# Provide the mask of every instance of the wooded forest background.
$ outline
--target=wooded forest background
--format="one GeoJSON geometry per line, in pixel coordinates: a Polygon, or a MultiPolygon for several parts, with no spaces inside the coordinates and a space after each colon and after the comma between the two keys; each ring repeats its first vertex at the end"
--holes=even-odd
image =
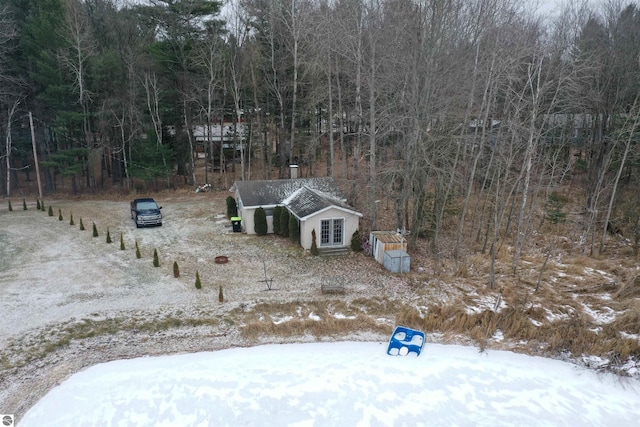
{"type": "Polygon", "coordinates": [[[0,90],[2,154],[0,182],[5,197],[24,197],[25,182],[35,180],[37,154],[44,192],[97,193],[119,187],[124,192],[173,187],[175,175],[194,188],[206,182],[223,189],[231,180],[287,178],[289,163],[302,164],[310,176],[334,176],[349,195],[349,202],[365,213],[366,229],[376,229],[380,205],[391,206],[397,228],[410,231],[411,240],[427,235],[433,255],[440,253],[440,233],[445,225],[454,237],[453,255],[457,257],[465,240],[474,239],[495,256],[497,242],[509,235],[514,245],[514,267],[541,211],[545,222],[562,222],[572,201],[580,207],[583,250],[603,253],[608,232],[625,233],[637,254],[640,232],[638,122],[640,118],[640,12],[637,2],[606,0],[593,7],[585,2],[571,2],[551,18],[538,16],[525,0],[237,0],[228,4],[221,18],[222,2],[203,0],[153,0],[134,2],[111,0],[4,0],[0,9],[0,90]],[[196,141],[193,128],[222,122],[243,123],[249,131],[228,148],[212,140],[196,141]],[[205,174],[197,173],[198,153],[205,153],[205,174]]]}

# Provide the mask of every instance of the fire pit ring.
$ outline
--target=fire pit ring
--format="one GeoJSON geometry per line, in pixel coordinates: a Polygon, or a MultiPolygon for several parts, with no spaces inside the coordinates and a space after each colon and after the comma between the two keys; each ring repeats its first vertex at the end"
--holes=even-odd
{"type": "Polygon", "coordinates": [[[228,257],[226,256],[216,256],[214,260],[215,263],[218,264],[224,264],[228,262],[228,257]]]}

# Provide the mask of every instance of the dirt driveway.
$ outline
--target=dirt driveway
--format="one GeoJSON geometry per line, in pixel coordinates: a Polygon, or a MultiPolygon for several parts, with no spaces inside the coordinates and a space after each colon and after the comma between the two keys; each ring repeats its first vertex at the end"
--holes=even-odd
{"type": "MultiPolygon", "coordinates": [[[[227,193],[166,193],[155,198],[163,207],[164,223],[162,227],[137,229],[131,219],[127,200],[46,200],[46,207],[52,206],[53,214],[36,210],[35,201],[28,201],[28,211],[14,203],[13,211],[0,209],[0,291],[3,299],[0,325],[0,412],[21,415],[56,383],[83,368],[103,361],[145,355],[217,349],[238,345],[250,345],[240,337],[238,320],[231,313],[264,302],[283,303],[328,298],[319,292],[323,278],[340,278],[347,286],[346,299],[380,295],[411,295],[405,278],[387,274],[372,258],[357,253],[342,257],[314,257],[284,239],[272,236],[260,237],[233,232],[229,221],[225,218],[227,193]],[[265,270],[277,290],[268,291],[265,282],[265,270]],[[228,257],[227,264],[215,264],[214,258],[221,255],[228,257]],[[160,267],[153,267],[153,250],[158,252],[160,267]],[[196,270],[200,276],[203,288],[195,289],[196,270]],[[180,278],[173,276],[173,262],[178,262],[180,278]],[[94,222],[100,236],[91,236],[94,222]],[[139,245],[141,258],[136,257],[135,242],[139,245]],[[224,304],[219,302],[220,286],[223,290],[224,304]],[[107,229],[114,243],[106,243],[107,229]],[[204,317],[217,321],[197,322],[204,317]],[[86,230],[79,230],[81,218],[86,230]],[[121,235],[125,249],[120,246],[121,235]]],[[[359,339],[375,339],[381,337],[368,335],[359,339]]]]}

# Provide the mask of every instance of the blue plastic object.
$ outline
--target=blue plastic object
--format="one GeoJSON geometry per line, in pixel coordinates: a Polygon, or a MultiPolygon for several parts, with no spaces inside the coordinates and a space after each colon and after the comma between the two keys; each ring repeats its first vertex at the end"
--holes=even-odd
{"type": "Polygon", "coordinates": [[[401,326],[397,326],[390,339],[387,351],[388,354],[394,356],[403,356],[412,355],[419,356],[423,347],[425,338],[425,334],[421,331],[416,330],[401,326]]]}

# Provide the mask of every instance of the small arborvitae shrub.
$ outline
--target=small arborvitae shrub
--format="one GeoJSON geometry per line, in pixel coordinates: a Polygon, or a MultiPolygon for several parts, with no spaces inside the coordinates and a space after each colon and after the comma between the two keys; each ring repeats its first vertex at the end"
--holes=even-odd
{"type": "Polygon", "coordinates": [[[97,228],[95,223],[93,223],[93,237],[97,237],[99,236],[97,228]]]}
{"type": "Polygon", "coordinates": [[[26,201],[27,200],[23,199],[23,210],[28,210],[26,201]]]}
{"type": "Polygon", "coordinates": [[[53,211],[52,206],[49,206],[48,211],[48,216],[53,217],[54,215],[53,211]]]}
{"type": "Polygon", "coordinates": [[[41,210],[44,212],[46,210],[44,200],[42,200],[41,203],[41,210]]]}
{"type": "Polygon", "coordinates": [[[80,218],[80,222],[79,227],[80,230],[85,230],[85,229],[82,218],[80,218]]]}
{"type": "Polygon", "coordinates": [[[314,228],[311,233],[312,237],[312,242],[310,251],[312,256],[317,256],[319,255],[319,251],[316,240],[316,233],[314,228]]]}
{"type": "Polygon", "coordinates": [[[123,235],[121,232],[120,237],[120,250],[125,250],[125,245],[123,237],[123,235]]]}
{"type": "Polygon", "coordinates": [[[159,267],[160,263],[159,262],[158,254],[156,249],[154,249],[153,258],[153,263],[154,267],[159,267]]]}
{"type": "Polygon", "coordinates": [[[175,278],[178,278],[180,276],[179,267],[177,261],[174,261],[173,268],[173,273],[175,278]]]}
{"type": "Polygon", "coordinates": [[[353,234],[351,240],[351,249],[356,252],[362,251],[363,250],[362,245],[362,239],[358,229],[353,234]]]}
{"type": "Polygon", "coordinates": [[[199,273],[200,272],[196,271],[196,278],[195,285],[196,289],[201,289],[202,287],[201,281],[200,278],[199,273]]]}
{"type": "Polygon", "coordinates": [[[61,210],[62,209],[59,209],[59,213],[58,217],[59,221],[62,221],[63,220],[63,216],[61,210]]]}
{"type": "Polygon", "coordinates": [[[141,253],[140,251],[138,242],[136,240],[135,244],[136,252],[136,258],[139,259],[141,258],[141,253]]]}
{"type": "Polygon", "coordinates": [[[229,218],[237,216],[237,204],[235,198],[231,196],[228,196],[226,200],[227,213],[227,217],[229,218]]]}
{"type": "Polygon", "coordinates": [[[254,217],[254,230],[257,235],[267,235],[267,222],[265,210],[261,206],[255,210],[254,217]]]}
{"type": "Polygon", "coordinates": [[[289,215],[289,223],[288,227],[289,231],[289,237],[291,242],[295,244],[299,243],[299,228],[297,220],[295,216],[293,215],[289,215]]]}
{"type": "Polygon", "coordinates": [[[12,205],[10,199],[8,202],[8,211],[11,211],[9,212],[13,211],[12,205]]]}
{"type": "Polygon", "coordinates": [[[69,224],[72,226],[75,225],[74,218],[73,220],[73,215],[71,212],[70,216],[70,220],[69,224]]]}
{"type": "Polygon", "coordinates": [[[107,243],[112,243],[112,238],[111,238],[109,229],[107,227],[106,242],[107,243]]]}
{"type": "Polygon", "coordinates": [[[281,233],[280,223],[279,219],[283,208],[280,206],[275,206],[273,213],[273,233],[276,235],[280,235],[281,233]]]}
{"type": "Polygon", "coordinates": [[[219,302],[222,303],[224,302],[223,290],[221,285],[220,284],[219,290],[219,294],[218,299],[219,297],[219,302]]]}
{"type": "Polygon", "coordinates": [[[41,200],[37,199],[37,204],[36,206],[37,210],[41,210],[41,206],[40,201],[41,200]]]}
{"type": "Polygon", "coordinates": [[[289,213],[287,209],[283,208],[281,212],[280,219],[280,231],[282,236],[285,237],[289,237],[289,213]]]}

